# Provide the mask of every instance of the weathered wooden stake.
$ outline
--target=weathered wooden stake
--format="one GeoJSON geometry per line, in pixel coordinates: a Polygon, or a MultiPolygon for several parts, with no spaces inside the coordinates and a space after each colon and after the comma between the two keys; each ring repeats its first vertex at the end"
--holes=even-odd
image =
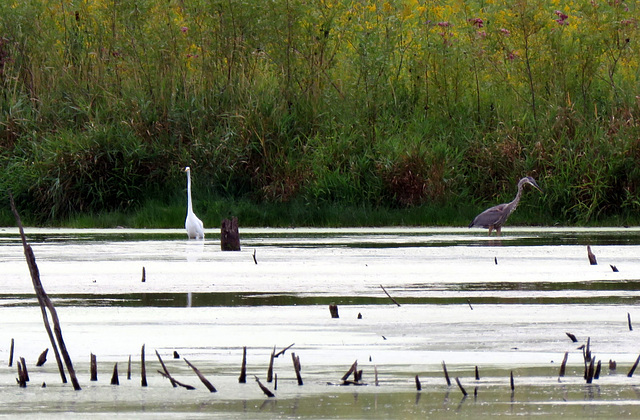
{"type": "Polygon", "coordinates": [[[609,370],[611,371],[615,371],[617,367],[617,363],[614,360],[610,359],[609,362],[609,370]]]}
{"type": "Polygon", "coordinates": [[[211,393],[213,393],[217,392],[216,388],[212,385],[210,381],[208,381],[204,375],[192,364],[186,359],[183,359],[194,371],[201,381],[207,388],[211,393]]]}
{"type": "Polygon", "coordinates": [[[113,385],[119,385],[119,383],[117,363],[115,363],[113,372],[110,384],[113,385]]]}
{"type": "Polygon", "coordinates": [[[480,380],[479,372],[478,367],[479,366],[475,366],[475,378],[476,380],[480,380]]]}
{"type": "Polygon", "coordinates": [[[510,376],[510,386],[512,393],[515,391],[514,380],[513,371],[511,371],[510,376]]]}
{"type": "Polygon", "coordinates": [[[146,270],[144,266],[142,268],[142,277],[141,282],[146,282],[146,270]]]}
{"type": "Polygon", "coordinates": [[[377,365],[374,365],[374,380],[375,386],[379,386],[378,375],[377,365]]]}
{"type": "Polygon", "coordinates": [[[447,386],[451,386],[451,382],[447,370],[446,365],[444,360],[442,363],[442,365],[443,369],[445,378],[447,383],[447,386]]]}
{"type": "Polygon", "coordinates": [[[335,304],[333,303],[329,305],[330,315],[331,313],[331,318],[339,318],[338,310],[338,306],[335,304]]]}
{"type": "Polygon", "coordinates": [[[421,383],[418,375],[415,375],[415,382],[417,391],[421,391],[422,387],[421,388],[421,383]]]}
{"type": "Polygon", "coordinates": [[[631,320],[630,313],[627,313],[628,325],[629,331],[632,331],[633,330],[631,320]]]}
{"type": "Polygon", "coordinates": [[[357,359],[351,366],[349,370],[345,373],[341,379],[343,382],[347,380],[349,376],[357,370],[357,359]]]}
{"type": "Polygon", "coordinates": [[[601,369],[601,360],[598,360],[598,361],[595,372],[594,377],[594,379],[598,380],[600,375],[601,369]]]}
{"type": "Polygon", "coordinates": [[[591,250],[590,246],[588,245],[587,244],[587,248],[588,258],[591,266],[592,265],[597,265],[597,262],[596,257],[591,250]]]}
{"type": "Polygon", "coordinates": [[[559,373],[559,377],[564,377],[568,358],[568,352],[565,352],[564,356],[560,369],[559,373]]]}
{"type": "Polygon", "coordinates": [[[18,376],[17,381],[19,385],[19,387],[24,388],[26,388],[27,384],[26,386],[27,379],[25,376],[21,361],[19,359],[17,362],[17,366],[18,376]]]}
{"type": "Polygon", "coordinates": [[[143,343],[141,351],[141,386],[143,387],[147,387],[146,369],[145,356],[145,346],[143,343]]]}
{"type": "Polygon", "coordinates": [[[239,383],[246,383],[246,347],[247,346],[243,347],[243,356],[241,368],[241,372],[239,378],[239,383]]]}
{"type": "Polygon", "coordinates": [[[574,334],[567,332],[566,331],[566,335],[572,340],[573,343],[578,342],[578,340],[574,334]]]}
{"type": "Polygon", "coordinates": [[[132,361],[131,356],[130,354],[128,359],[127,376],[127,380],[131,380],[132,365],[132,361]]]}
{"type": "Polygon", "coordinates": [[[256,256],[256,249],[254,249],[253,256],[254,263],[257,265],[258,264],[256,256]]]}
{"type": "Polygon", "coordinates": [[[231,220],[227,219],[222,220],[221,229],[221,251],[241,251],[240,242],[238,228],[238,221],[237,217],[232,217],[231,220]]]}
{"type": "Polygon", "coordinates": [[[591,384],[593,380],[595,373],[595,358],[592,358],[589,364],[589,366],[586,377],[586,382],[587,384],[591,384]]]}
{"type": "Polygon", "coordinates": [[[41,353],[37,361],[36,366],[38,367],[43,366],[46,362],[47,358],[48,348],[46,350],[41,353]]]}
{"type": "Polygon", "coordinates": [[[10,353],[8,366],[11,367],[12,367],[13,363],[14,351],[14,340],[12,337],[10,347],[10,353]]]}
{"type": "Polygon", "coordinates": [[[470,310],[473,310],[473,308],[469,299],[467,299],[468,307],[469,305],[470,310]]]}
{"type": "Polygon", "coordinates": [[[97,381],[97,360],[96,356],[92,352],[90,355],[90,381],[97,381]]]}
{"type": "Polygon", "coordinates": [[[619,272],[619,271],[615,265],[611,265],[610,263],[610,266],[613,272],[619,272]]]}

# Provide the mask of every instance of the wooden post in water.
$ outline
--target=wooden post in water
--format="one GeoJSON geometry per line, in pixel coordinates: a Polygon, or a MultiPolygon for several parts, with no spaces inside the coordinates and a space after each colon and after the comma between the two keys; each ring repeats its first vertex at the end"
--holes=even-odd
{"type": "Polygon", "coordinates": [[[332,303],[329,305],[330,315],[331,313],[331,318],[339,318],[338,310],[338,306],[336,304],[332,303]]]}
{"type": "Polygon", "coordinates": [[[447,386],[451,386],[451,382],[448,374],[446,366],[445,361],[443,361],[442,364],[443,369],[445,378],[447,383],[447,386]]]}
{"type": "Polygon", "coordinates": [[[113,372],[111,380],[111,385],[119,385],[118,371],[118,367],[117,363],[115,363],[113,372]]]}
{"type": "Polygon", "coordinates": [[[231,220],[227,219],[222,220],[221,229],[221,251],[241,251],[240,242],[238,228],[238,221],[237,217],[232,217],[231,220]]]}
{"type": "Polygon", "coordinates": [[[295,372],[297,380],[299,386],[303,386],[303,381],[301,375],[301,367],[300,360],[299,356],[296,356],[292,351],[292,359],[295,372]]]}
{"type": "Polygon", "coordinates": [[[17,223],[22,241],[25,256],[32,280],[33,285],[39,304],[42,313],[44,325],[51,342],[57,362],[63,384],[66,383],[66,378],[58,350],[58,345],[75,390],[81,390],[71,359],[65,345],[57,312],[51,300],[45,292],[41,282],[35,256],[31,247],[27,242],[25,233],[11,193],[9,193],[11,208],[17,223]],[[51,315],[53,322],[54,328],[52,332],[48,318],[47,309],[51,315]]]}
{"type": "Polygon", "coordinates": [[[97,359],[95,354],[91,353],[90,356],[90,381],[97,381],[97,359]]]}
{"type": "Polygon", "coordinates": [[[38,367],[42,366],[46,363],[48,351],[48,347],[46,350],[41,353],[37,361],[36,366],[38,367]]]}

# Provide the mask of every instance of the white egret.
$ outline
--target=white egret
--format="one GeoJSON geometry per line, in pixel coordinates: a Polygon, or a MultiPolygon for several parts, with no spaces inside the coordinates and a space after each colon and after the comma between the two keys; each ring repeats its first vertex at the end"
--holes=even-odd
{"type": "Polygon", "coordinates": [[[185,228],[187,232],[189,239],[204,239],[204,229],[203,222],[197,217],[193,211],[192,203],[191,190],[191,186],[190,167],[183,168],[187,175],[187,196],[188,200],[187,205],[187,214],[185,222],[185,228]]]}

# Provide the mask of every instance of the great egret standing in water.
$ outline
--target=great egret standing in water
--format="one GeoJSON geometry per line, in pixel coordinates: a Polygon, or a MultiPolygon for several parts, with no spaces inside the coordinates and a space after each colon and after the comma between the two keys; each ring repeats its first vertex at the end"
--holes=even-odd
{"type": "Polygon", "coordinates": [[[469,227],[478,226],[489,229],[489,236],[495,228],[498,236],[500,236],[502,227],[511,213],[516,209],[521,197],[524,185],[530,184],[542,193],[541,189],[533,178],[529,176],[523,178],[519,181],[517,194],[513,201],[506,203],[497,205],[488,209],[476,216],[469,226],[469,227]]]}
{"type": "Polygon", "coordinates": [[[187,232],[189,239],[204,239],[204,229],[203,222],[197,217],[193,211],[192,203],[191,190],[191,186],[190,167],[183,168],[187,175],[187,196],[188,200],[187,205],[187,214],[185,222],[185,228],[187,232]]]}

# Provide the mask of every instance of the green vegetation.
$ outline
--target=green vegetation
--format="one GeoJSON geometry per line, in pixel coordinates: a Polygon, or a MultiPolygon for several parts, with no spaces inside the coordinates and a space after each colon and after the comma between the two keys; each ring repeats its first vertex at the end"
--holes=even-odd
{"type": "MultiPolygon", "coordinates": [[[[598,0],[563,4],[550,0],[397,0],[370,2],[331,0],[312,2],[281,0],[266,2],[244,0],[122,1],[92,0],[55,2],[9,0],[0,3],[0,195],[10,188],[26,221],[33,224],[90,226],[180,227],[185,213],[185,178],[180,169],[189,164],[193,169],[195,211],[208,227],[218,225],[220,218],[236,214],[244,225],[464,225],[485,206],[512,199],[520,176],[534,175],[546,194],[528,193],[511,223],[562,224],[636,224],[640,219],[640,54],[640,10],[636,3],[598,0]]],[[[0,224],[13,225],[6,205],[0,205],[0,224]]]]}

